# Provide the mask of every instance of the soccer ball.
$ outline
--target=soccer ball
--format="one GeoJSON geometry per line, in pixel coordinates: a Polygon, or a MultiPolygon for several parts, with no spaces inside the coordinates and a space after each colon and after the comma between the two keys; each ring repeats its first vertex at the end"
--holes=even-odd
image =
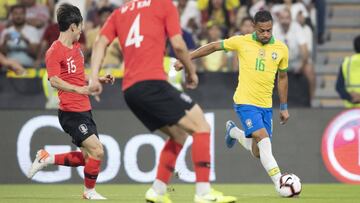
{"type": "Polygon", "coordinates": [[[280,187],[278,190],[279,194],[283,197],[296,197],[301,193],[302,187],[301,183],[300,178],[295,175],[290,173],[291,174],[283,174],[280,178],[280,187]]]}

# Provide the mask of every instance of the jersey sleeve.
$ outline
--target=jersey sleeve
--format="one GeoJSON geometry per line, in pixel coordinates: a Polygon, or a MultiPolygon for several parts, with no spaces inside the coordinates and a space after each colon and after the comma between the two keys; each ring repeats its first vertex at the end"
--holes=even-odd
{"type": "Polygon", "coordinates": [[[175,35],[183,33],[181,31],[179,16],[177,9],[171,0],[164,0],[165,2],[165,12],[166,10],[165,17],[165,27],[167,35],[170,38],[174,36],[175,35]]]}
{"type": "Polygon", "coordinates": [[[116,18],[118,10],[115,10],[107,19],[105,23],[101,29],[100,34],[104,36],[109,40],[109,44],[113,41],[117,34],[116,31],[116,18]]]}
{"type": "Polygon", "coordinates": [[[222,48],[226,51],[235,51],[239,49],[239,46],[242,42],[242,37],[240,36],[234,36],[227,39],[225,39],[221,42],[222,44],[222,48]]]}
{"type": "Polygon", "coordinates": [[[283,56],[279,64],[279,68],[278,66],[279,71],[286,72],[288,68],[289,55],[287,46],[285,44],[283,47],[283,56]]]}
{"type": "Polygon", "coordinates": [[[48,79],[52,78],[51,77],[60,75],[61,71],[61,64],[60,56],[52,49],[53,50],[49,50],[49,52],[47,52],[45,60],[47,72],[48,72],[48,79]]]}

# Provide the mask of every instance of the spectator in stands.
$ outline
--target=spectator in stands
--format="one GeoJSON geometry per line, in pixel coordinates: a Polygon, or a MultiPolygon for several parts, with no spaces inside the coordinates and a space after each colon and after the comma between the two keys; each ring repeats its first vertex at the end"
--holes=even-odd
{"type": "Polygon", "coordinates": [[[243,18],[241,22],[238,30],[239,32],[238,34],[244,35],[252,33],[255,31],[253,20],[252,18],[248,16],[248,17],[243,18]]]}
{"type": "Polygon", "coordinates": [[[201,21],[203,25],[204,30],[206,30],[206,24],[208,21],[212,21],[213,23],[218,25],[221,28],[223,35],[222,37],[227,37],[229,33],[232,34],[233,30],[230,29],[235,25],[236,11],[236,10],[239,6],[239,1],[237,0],[198,0],[198,8],[200,9],[201,13],[201,21]]]}
{"type": "Polygon", "coordinates": [[[313,53],[313,34],[312,30],[309,25],[306,24],[306,20],[304,15],[302,11],[299,11],[297,17],[297,21],[303,29],[303,33],[305,37],[307,46],[309,52],[309,56],[311,57],[313,53]]]}
{"type": "Polygon", "coordinates": [[[17,0],[0,0],[0,20],[3,21],[7,20],[9,12],[9,10],[11,6],[16,4],[17,2],[17,0]]]}
{"type": "Polygon", "coordinates": [[[201,22],[201,16],[200,12],[197,7],[197,2],[193,0],[179,0],[177,3],[177,8],[179,13],[180,19],[180,24],[182,29],[189,33],[193,35],[192,38],[198,41],[198,35],[200,34],[201,30],[201,25],[200,20],[201,22]]]}
{"type": "Polygon", "coordinates": [[[344,100],[345,107],[350,108],[360,107],[360,35],[354,39],[354,48],[356,53],[350,57],[346,57],[340,68],[337,79],[336,86],[336,90],[341,98],[344,100]]]}
{"type": "Polygon", "coordinates": [[[302,13],[305,18],[309,18],[309,14],[308,11],[305,6],[301,1],[299,2],[298,2],[295,0],[284,0],[282,4],[278,4],[273,6],[271,9],[272,14],[274,14],[274,16],[278,16],[280,12],[286,9],[290,10],[291,14],[291,17],[293,21],[296,21],[299,12],[303,12],[302,13]]]}
{"type": "Polygon", "coordinates": [[[324,42],[325,27],[326,15],[326,1],[324,0],[313,0],[316,10],[316,14],[317,36],[317,40],[319,44],[323,44],[324,42]]]}
{"type": "MultiPolygon", "coordinates": [[[[182,30],[182,36],[186,44],[188,50],[191,51],[195,50],[197,47],[197,45],[193,38],[193,35],[189,32],[183,29],[182,30]]],[[[167,43],[168,56],[176,58],[174,51],[172,48],[170,43],[167,43]]]]}
{"type": "MultiPolygon", "coordinates": [[[[75,6],[78,8],[79,8],[81,14],[83,18],[83,19],[87,19],[87,13],[90,9],[91,7],[91,3],[94,1],[92,0],[50,0],[56,2],[53,9],[55,12],[62,4],[67,3],[75,6]]],[[[53,16],[54,20],[56,17],[56,13],[52,13],[54,14],[53,16]]],[[[85,30],[83,31],[86,31],[86,23],[85,26],[85,30]]]]}
{"type": "Polygon", "coordinates": [[[109,8],[115,9],[116,7],[111,1],[107,0],[96,0],[92,2],[91,6],[88,11],[86,17],[85,28],[85,32],[86,32],[91,29],[98,27],[101,23],[101,20],[99,14],[98,14],[101,9],[106,7],[107,8],[111,7],[109,8]]]}
{"type": "MultiPolygon", "coordinates": [[[[46,50],[50,47],[53,42],[58,39],[60,32],[58,23],[54,20],[46,27],[45,31],[42,36],[39,47],[39,50],[38,50],[36,59],[34,63],[34,67],[37,68],[43,67],[45,66],[45,62],[44,62],[46,50]]],[[[82,32],[80,36],[79,42],[81,45],[83,51],[85,51],[85,36],[82,32]]]]}
{"type": "MultiPolygon", "coordinates": [[[[243,18],[238,29],[238,31],[234,34],[244,35],[252,33],[255,31],[253,20],[250,16],[243,18]]],[[[237,58],[236,52],[232,52],[232,70],[234,71],[238,71],[239,65],[238,56],[237,58]]]]}
{"type": "MultiPolygon", "coordinates": [[[[107,19],[111,14],[113,10],[114,9],[110,6],[106,7],[103,7],[98,10],[98,14],[97,15],[99,16],[100,24],[96,27],[86,32],[86,52],[85,52],[88,57],[86,58],[90,59],[92,48],[97,36],[100,32],[101,27],[104,25],[107,19]]],[[[102,66],[104,68],[121,68],[122,64],[122,59],[119,42],[116,38],[112,43],[112,44],[107,47],[102,66]]]]}
{"type": "Polygon", "coordinates": [[[48,7],[42,4],[38,4],[35,0],[19,0],[20,4],[26,7],[26,23],[35,27],[39,30],[40,34],[41,35],[42,35],[50,19],[50,12],[48,7]]]}
{"type": "MultiPolygon", "coordinates": [[[[200,22],[200,13],[198,9],[197,8],[197,3],[193,0],[179,0],[178,2],[174,2],[177,7],[179,13],[180,19],[180,23],[182,31],[182,36],[185,42],[188,49],[189,50],[195,50],[199,41],[200,33],[201,32],[200,27],[201,27],[200,22]]],[[[168,41],[167,43],[167,48],[166,46],[167,56],[168,56],[172,58],[176,58],[174,51],[170,43],[168,41]]]]}
{"type": "Polygon", "coordinates": [[[315,74],[313,66],[311,62],[307,43],[308,39],[306,39],[304,32],[301,26],[297,22],[292,20],[290,11],[287,8],[279,12],[279,23],[275,23],[273,29],[273,33],[276,38],[284,42],[288,46],[289,50],[289,72],[292,72],[296,74],[303,74],[307,78],[309,86],[309,94],[311,100],[314,97],[315,89],[315,74]]]}
{"type": "Polygon", "coordinates": [[[254,17],[257,12],[263,10],[270,10],[270,9],[267,4],[267,1],[263,0],[250,0],[249,7],[249,13],[251,17],[254,17]]]}
{"type": "Polygon", "coordinates": [[[10,11],[11,15],[11,22],[12,26],[8,27],[1,33],[0,40],[0,45],[1,52],[5,54],[7,58],[9,58],[17,61],[21,64],[26,67],[31,67],[34,63],[34,59],[38,50],[39,43],[40,37],[38,30],[34,27],[26,23],[25,15],[26,9],[23,5],[18,4],[11,7],[10,11]]]}
{"type": "Polygon", "coordinates": [[[0,53],[0,67],[2,68],[9,69],[15,72],[15,74],[20,75],[22,75],[26,73],[26,69],[20,64],[16,61],[15,60],[6,58],[3,54],[0,53]]]}
{"type": "Polygon", "coordinates": [[[7,21],[9,13],[10,8],[11,6],[16,4],[17,2],[17,0],[0,0],[0,34],[8,25],[8,21],[7,21]]]}
{"type": "MultiPolygon", "coordinates": [[[[201,63],[205,71],[212,72],[224,72],[228,71],[227,64],[227,56],[225,52],[218,51],[211,54],[207,56],[201,58],[201,63]]],[[[220,26],[219,26],[211,21],[210,22],[209,20],[207,29],[208,31],[208,38],[205,40],[201,41],[201,45],[204,45],[208,43],[218,41],[222,39],[222,36],[220,26]]]]}

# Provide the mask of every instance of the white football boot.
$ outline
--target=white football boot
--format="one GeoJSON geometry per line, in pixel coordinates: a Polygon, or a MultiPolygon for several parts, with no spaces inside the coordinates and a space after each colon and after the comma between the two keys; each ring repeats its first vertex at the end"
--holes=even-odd
{"type": "Polygon", "coordinates": [[[27,177],[31,179],[37,172],[48,166],[48,163],[45,162],[45,159],[49,157],[49,153],[46,150],[42,149],[37,151],[36,157],[31,166],[27,175],[27,177]]]}
{"type": "Polygon", "coordinates": [[[105,200],[108,198],[106,198],[98,193],[97,193],[95,189],[91,189],[93,190],[84,191],[83,195],[83,199],[92,200],[105,200]]]}

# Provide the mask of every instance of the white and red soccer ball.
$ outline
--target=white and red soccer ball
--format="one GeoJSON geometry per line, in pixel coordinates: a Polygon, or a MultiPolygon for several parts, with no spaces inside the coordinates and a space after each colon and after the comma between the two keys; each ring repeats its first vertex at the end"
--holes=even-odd
{"type": "Polygon", "coordinates": [[[288,173],[290,174],[283,174],[280,179],[280,187],[278,190],[279,194],[283,197],[297,197],[301,193],[302,187],[301,182],[299,177],[298,177],[294,174],[288,173]]]}

